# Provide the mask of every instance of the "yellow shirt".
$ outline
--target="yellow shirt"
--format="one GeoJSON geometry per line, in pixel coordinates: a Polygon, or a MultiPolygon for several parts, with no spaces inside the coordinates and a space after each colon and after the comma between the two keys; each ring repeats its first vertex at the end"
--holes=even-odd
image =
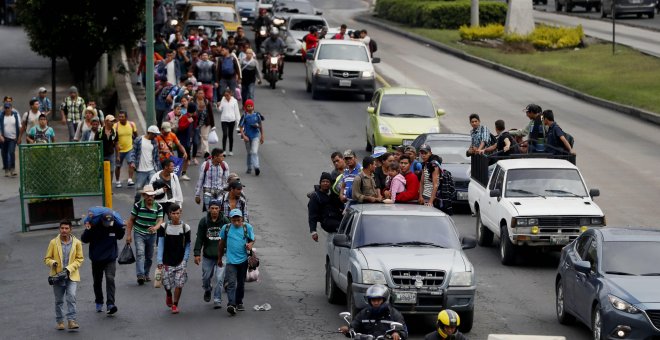
{"type": "Polygon", "coordinates": [[[131,151],[133,148],[133,132],[137,133],[136,127],[133,122],[127,121],[127,124],[123,125],[120,123],[116,123],[114,126],[118,136],[119,152],[123,153],[131,151]]]}

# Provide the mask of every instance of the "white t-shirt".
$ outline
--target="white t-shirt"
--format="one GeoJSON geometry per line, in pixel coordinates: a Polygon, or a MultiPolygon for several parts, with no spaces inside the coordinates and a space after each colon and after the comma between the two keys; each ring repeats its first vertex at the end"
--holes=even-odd
{"type": "Polygon", "coordinates": [[[30,111],[25,112],[22,117],[22,122],[25,122],[27,119],[27,124],[26,131],[30,131],[31,128],[38,125],[38,121],[39,117],[42,113],[43,112],[38,111],[35,113],[30,110],[30,111]]]}
{"type": "Polygon", "coordinates": [[[138,166],[137,171],[143,172],[147,172],[151,171],[155,169],[155,165],[153,159],[153,148],[152,141],[148,139],[143,136],[141,146],[141,152],[138,166]]]}
{"type": "MultiPolygon", "coordinates": [[[[15,119],[13,114],[8,116],[4,115],[4,132],[3,136],[6,138],[11,139],[17,139],[18,135],[18,131],[16,131],[16,119],[15,119]]],[[[19,131],[21,127],[21,123],[19,120],[18,125],[19,131]]]]}
{"type": "Polygon", "coordinates": [[[167,74],[168,82],[171,84],[178,84],[178,80],[176,78],[175,65],[175,61],[173,60],[166,65],[167,70],[167,74]]]}

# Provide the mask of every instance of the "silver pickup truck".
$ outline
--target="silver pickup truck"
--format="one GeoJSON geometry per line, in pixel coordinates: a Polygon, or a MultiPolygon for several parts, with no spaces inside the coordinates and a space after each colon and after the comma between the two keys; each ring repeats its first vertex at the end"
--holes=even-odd
{"type": "Polygon", "coordinates": [[[346,303],[353,316],[357,311],[367,306],[364,293],[372,284],[384,284],[390,289],[390,303],[404,314],[436,314],[443,309],[450,308],[458,312],[461,318],[460,330],[467,332],[472,328],[476,285],[474,269],[462,249],[476,247],[476,239],[460,238],[452,219],[441,211],[431,207],[403,204],[360,204],[349,207],[336,234],[330,235],[327,247],[326,266],[326,295],[330,303],[346,303]]]}

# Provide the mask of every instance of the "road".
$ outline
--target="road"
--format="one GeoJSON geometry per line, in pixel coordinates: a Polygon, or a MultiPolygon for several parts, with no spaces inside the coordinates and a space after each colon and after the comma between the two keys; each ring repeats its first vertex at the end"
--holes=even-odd
{"type": "MultiPolygon", "coordinates": [[[[645,16],[643,18],[639,18],[635,15],[627,15],[616,19],[618,24],[660,31],[660,18],[656,14],[656,18],[650,19],[645,16]]],[[[582,7],[575,7],[571,13],[562,12],[565,15],[575,16],[581,18],[585,18],[601,20],[599,12],[586,12],[586,9],[582,7]]],[[[549,0],[547,5],[538,4],[533,7],[538,11],[542,11],[556,13],[555,8],[555,0],[549,0]]],[[[607,22],[611,24],[611,15],[606,19],[602,19],[602,21],[607,22]]]]}
{"type": "MultiPolygon", "coordinates": [[[[191,263],[188,284],[184,290],[179,315],[170,315],[164,305],[162,290],[136,286],[133,266],[120,266],[117,274],[119,314],[113,318],[94,313],[90,263],[84,263],[78,294],[80,336],[87,338],[178,338],[201,339],[216,336],[240,339],[343,339],[330,333],[342,322],[336,315],[347,308],[325,302],[323,270],[326,238],[323,234],[318,243],[312,241],[307,230],[306,195],[318,181],[320,172],[330,169],[329,155],[332,151],[352,148],[365,157],[364,120],[366,104],[359,96],[340,96],[314,102],[304,90],[304,69],[302,63],[288,62],[284,78],[276,90],[258,87],[255,108],[265,114],[265,143],[261,150],[262,174],[258,177],[245,174],[245,150],[240,142],[235,148],[235,156],[226,158],[231,168],[241,175],[249,201],[250,214],[258,237],[256,247],[262,259],[262,282],[248,286],[245,303],[247,307],[268,302],[274,307],[270,312],[247,311],[234,318],[202,301],[201,270],[191,263]]],[[[530,101],[555,111],[558,123],[575,137],[579,164],[589,185],[601,189],[602,196],[596,200],[606,213],[609,225],[655,225],[654,212],[660,199],[659,152],[660,139],[657,127],[485,69],[368,26],[370,36],[379,42],[379,55],[384,61],[376,67],[380,73],[399,84],[427,89],[438,105],[448,111],[443,120],[443,130],[459,132],[468,132],[467,114],[479,111],[485,124],[491,127],[496,119],[503,119],[512,127],[527,124],[522,110],[530,101]]],[[[485,339],[489,333],[563,335],[570,339],[588,339],[587,327],[563,327],[555,321],[553,282],[558,254],[536,254],[516,267],[500,266],[497,248],[477,248],[466,252],[477,271],[478,289],[474,330],[470,334],[471,339],[485,339]]],[[[47,273],[41,261],[49,239],[56,233],[52,230],[18,234],[17,201],[15,197],[0,203],[0,216],[5,226],[0,232],[0,282],[5,297],[0,305],[8,313],[0,322],[5,337],[40,338],[63,338],[67,335],[55,332],[52,314],[52,294],[45,281],[47,273]]],[[[345,22],[351,27],[362,27],[350,19],[364,5],[350,0],[315,1],[333,26],[345,22]]],[[[39,78],[23,78],[17,71],[3,80],[3,84],[17,84],[14,88],[0,87],[3,92],[26,92],[38,87],[39,78]]],[[[115,206],[124,216],[128,213],[132,191],[123,187],[114,193],[115,206]]],[[[413,340],[432,330],[429,319],[408,318],[413,340]]],[[[456,215],[455,220],[462,235],[474,236],[475,219],[467,215],[456,215]]],[[[183,218],[195,227],[202,214],[189,199],[184,204],[183,218]]],[[[192,198],[193,181],[182,185],[186,198],[192,198]]],[[[84,213],[84,202],[78,202],[77,214],[84,213]]],[[[2,54],[0,64],[6,63],[2,54]]],[[[191,171],[194,181],[198,175],[191,171]]]]}

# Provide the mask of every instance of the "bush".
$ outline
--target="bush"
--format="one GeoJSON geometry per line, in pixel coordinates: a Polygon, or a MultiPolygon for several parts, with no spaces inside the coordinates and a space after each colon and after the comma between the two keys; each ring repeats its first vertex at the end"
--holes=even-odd
{"type": "Polygon", "coordinates": [[[514,33],[508,33],[503,36],[503,40],[505,43],[512,44],[516,44],[528,42],[530,41],[530,39],[529,35],[522,35],[514,33]]]}
{"type": "MultiPolygon", "coordinates": [[[[439,0],[433,1],[405,0],[378,0],[376,6],[376,13],[381,17],[385,19],[416,27],[451,29],[457,29],[463,25],[469,25],[470,21],[470,0],[443,1],[439,0]]],[[[484,1],[480,3],[480,22],[483,25],[496,24],[504,24],[506,18],[507,6],[504,2],[484,1]]]]}
{"type": "Polygon", "coordinates": [[[503,36],[504,32],[504,26],[497,24],[492,24],[485,26],[474,27],[469,27],[466,25],[464,25],[459,28],[459,32],[461,39],[475,41],[473,40],[493,39],[497,39],[503,36]]]}
{"type": "Polygon", "coordinates": [[[574,28],[564,27],[558,27],[539,25],[532,33],[529,38],[534,46],[539,49],[559,49],[576,47],[580,45],[584,36],[583,30],[581,24],[574,28]]]}

